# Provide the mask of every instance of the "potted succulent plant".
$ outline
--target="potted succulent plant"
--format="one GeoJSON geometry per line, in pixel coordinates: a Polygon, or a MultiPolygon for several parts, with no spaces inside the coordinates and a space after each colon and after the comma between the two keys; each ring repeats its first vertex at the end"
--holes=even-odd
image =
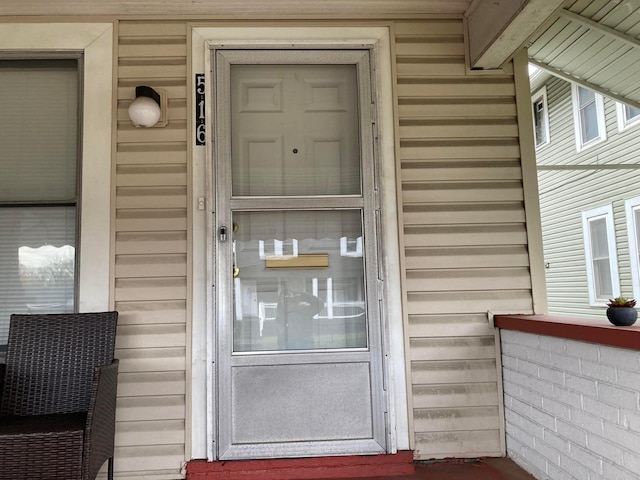
{"type": "Polygon", "coordinates": [[[629,326],[634,324],[637,319],[637,310],[635,309],[636,301],[633,299],[628,299],[624,297],[617,297],[609,300],[607,311],[606,310],[607,317],[611,323],[617,326],[629,326]]]}

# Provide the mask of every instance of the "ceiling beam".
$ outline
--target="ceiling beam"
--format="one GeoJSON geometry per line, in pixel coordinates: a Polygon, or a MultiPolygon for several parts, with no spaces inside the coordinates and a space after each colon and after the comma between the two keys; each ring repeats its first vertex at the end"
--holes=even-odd
{"type": "Polygon", "coordinates": [[[468,29],[470,67],[478,69],[492,69],[499,68],[524,46],[529,39],[540,26],[562,6],[565,0],[476,0],[466,13],[468,29]]]}
{"type": "Polygon", "coordinates": [[[584,26],[617,40],[621,41],[631,46],[636,48],[640,47],[640,41],[633,37],[589,19],[563,8],[560,12],[560,16],[564,17],[573,22],[579,23],[584,26]]]}
{"type": "Polygon", "coordinates": [[[600,86],[566,73],[551,66],[545,63],[530,57],[529,62],[546,71],[554,76],[566,81],[574,83],[589,89],[635,108],[640,109],[640,101],[628,98],[624,96],[610,91],[600,86]]]}

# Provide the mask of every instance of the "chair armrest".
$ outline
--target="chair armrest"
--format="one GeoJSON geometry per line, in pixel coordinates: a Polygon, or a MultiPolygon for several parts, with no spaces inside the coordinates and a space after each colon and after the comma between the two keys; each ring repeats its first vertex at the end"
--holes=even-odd
{"type": "Polygon", "coordinates": [[[88,476],[83,478],[94,478],[106,460],[113,457],[114,449],[115,423],[117,380],[119,362],[116,358],[110,365],[99,366],[95,368],[91,392],[91,396],[84,435],[83,468],[87,469],[88,476]]]}

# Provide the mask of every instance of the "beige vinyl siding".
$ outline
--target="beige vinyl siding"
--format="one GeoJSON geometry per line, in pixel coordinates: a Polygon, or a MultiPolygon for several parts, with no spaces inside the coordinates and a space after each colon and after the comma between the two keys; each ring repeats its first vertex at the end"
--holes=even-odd
{"type": "MultiPolygon", "coordinates": [[[[511,74],[470,74],[466,69],[463,19],[395,22],[399,160],[406,306],[413,445],[418,459],[504,454],[500,377],[495,330],[490,327],[486,311],[529,313],[532,308],[514,87],[511,74]]],[[[119,478],[177,478],[186,453],[187,337],[189,288],[189,196],[187,132],[187,22],[120,21],[118,40],[118,113],[116,166],[115,305],[121,314],[117,353],[122,362],[119,390],[116,465],[119,478]],[[162,128],[136,129],[130,124],[126,111],[136,85],[146,84],[165,91],[169,102],[168,125],[162,128]]]]}
{"type": "Polygon", "coordinates": [[[517,124],[514,79],[508,74],[472,74],[465,67],[464,29],[462,20],[433,20],[418,22],[397,22],[396,27],[396,54],[402,217],[408,324],[410,375],[413,411],[414,446],[417,459],[501,455],[504,449],[501,404],[500,368],[496,360],[496,335],[487,318],[487,310],[531,312],[532,304],[517,124]]]}
{"type": "Polygon", "coordinates": [[[118,105],[115,213],[115,307],[120,312],[117,345],[120,368],[116,440],[115,467],[118,478],[176,479],[180,477],[180,468],[185,459],[187,308],[188,283],[187,254],[187,166],[186,93],[187,87],[186,52],[186,24],[163,22],[152,23],[120,22],[118,36],[117,91],[118,105]],[[127,110],[137,85],[147,85],[165,91],[168,99],[168,125],[162,128],[136,129],[129,120],[127,110]]]}
{"type": "Polygon", "coordinates": [[[581,213],[600,206],[613,205],[620,284],[622,295],[632,297],[631,272],[624,200],[640,195],[640,175],[637,152],[640,148],[640,128],[637,126],[618,132],[616,106],[615,101],[605,97],[605,121],[608,140],[578,153],[575,142],[573,109],[570,84],[560,79],[551,79],[547,85],[551,143],[537,151],[537,158],[545,261],[550,265],[546,272],[548,301],[550,314],[604,319],[604,307],[590,307],[589,301],[584,249],[581,213]]]}

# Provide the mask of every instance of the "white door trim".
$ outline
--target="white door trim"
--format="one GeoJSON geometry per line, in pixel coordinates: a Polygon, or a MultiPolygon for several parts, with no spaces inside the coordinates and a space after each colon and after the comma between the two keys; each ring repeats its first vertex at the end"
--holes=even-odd
{"type": "MultiPolygon", "coordinates": [[[[372,61],[375,66],[374,84],[377,97],[377,111],[382,193],[384,259],[386,320],[384,335],[388,354],[385,371],[388,382],[389,453],[409,449],[409,430],[400,275],[399,235],[398,231],[394,129],[390,36],[389,27],[211,27],[193,26],[191,38],[191,100],[195,94],[195,74],[204,72],[207,76],[206,88],[207,108],[211,106],[211,46],[220,44],[239,48],[249,46],[277,48],[303,47],[336,48],[363,47],[372,48],[372,61]]],[[[212,158],[211,131],[212,110],[207,110],[207,146],[193,147],[193,263],[191,391],[187,392],[191,399],[188,417],[191,424],[191,449],[187,457],[214,460],[213,366],[212,341],[206,341],[214,338],[212,319],[213,308],[208,274],[212,266],[207,254],[211,247],[208,243],[212,204],[210,179],[211,174],[207,159],[212,158]],[[197,201],[206,198],[206,209],[199,210],[197,201]]],[[[195,146],[195,127],[191,140],[195,146]]]]}

